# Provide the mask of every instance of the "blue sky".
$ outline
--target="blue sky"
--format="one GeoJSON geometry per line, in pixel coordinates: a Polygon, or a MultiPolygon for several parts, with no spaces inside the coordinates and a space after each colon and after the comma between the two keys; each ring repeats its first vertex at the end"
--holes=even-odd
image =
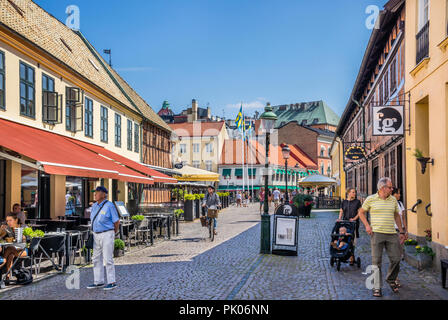
{"type": "Polygon", "coordinates": [[[193,98],[197,99],[201,107],[210,106],[214,115],[234,118],[242,101],[248,115],[259,109],[268,101],[275,105],[324,99],[339,115],[343,112],[350,95],[371,31],[364,24],[369,15],[365,12],[368,5],[384,6],[386,0],[323,0],[319,1],[291,0],[270,1],[264,0],[126,0],[34,0],[41,6],[64,23],[67,17],[65,10],[68,5],[77,5],[80,10],[81,31],[100,53],[104,48],[112,48],[112,65],[155,110],[159,110],[164,100],[168,100],[174,111],[178,112],[190,105],[193,98]]]}

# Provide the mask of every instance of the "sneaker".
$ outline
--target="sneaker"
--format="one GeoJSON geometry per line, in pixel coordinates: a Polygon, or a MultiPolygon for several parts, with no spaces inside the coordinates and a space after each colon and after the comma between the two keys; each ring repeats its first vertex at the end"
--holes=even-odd
{"type": "Polygon", "coordinates": [[[104,282],[103,284],[92,284],[88,286],[87,285],[87,289],[93,289],[100,288],[104,286],[104,282]]]}
{"type": "Polygon", "coordinates": [[[105,290],[111,290],[116,288],[117,286],[117,284],[116,283],[112,283],[107,285],[102,289],[105,290]]]}

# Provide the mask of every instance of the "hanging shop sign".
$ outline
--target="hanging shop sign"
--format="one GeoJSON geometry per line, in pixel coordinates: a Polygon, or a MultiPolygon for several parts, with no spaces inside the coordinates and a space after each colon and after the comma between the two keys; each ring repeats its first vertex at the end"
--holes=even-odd
{"type": "Polygon", "coordinates": [[[372,106],[373,118],[373,136],[395,136],[404,134],[404,106],[372,106]]]}
{"type": "Polygon", "coordinates": [[[363,159],[366,157],[365,151],[363,147],[357,146],[352,146],[346,150],[345,155],[346,159],[352,160],[355,161],[363,159]]]}

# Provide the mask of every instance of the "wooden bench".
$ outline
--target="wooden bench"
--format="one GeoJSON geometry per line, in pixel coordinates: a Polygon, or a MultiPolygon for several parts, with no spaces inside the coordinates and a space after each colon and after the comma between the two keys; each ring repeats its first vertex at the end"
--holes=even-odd
{"type": "Polygon", "coordinates": [[[445,288],[446,288],[446,275],[448,267],[448,259],[441,259],[441,263],[442,281],[442,287],[445,288]]]}

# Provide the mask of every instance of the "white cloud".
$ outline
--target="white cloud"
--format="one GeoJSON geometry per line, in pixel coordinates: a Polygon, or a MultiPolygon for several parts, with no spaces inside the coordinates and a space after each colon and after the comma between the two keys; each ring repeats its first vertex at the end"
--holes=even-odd
{"type": "MultiPolygon", "coordinates": [[[[264,109],[265,105],[266,104],[264,99],[262,98],[257,98],[257,100],[250,102],[244,102],[242,103],[243,107],[243,110],[251,110],[264,109]]],[[[226,108],[233,109],[239,109],[241,106],[241,101],[240,103],[230,104],[226,105],[226,108]]]]}

